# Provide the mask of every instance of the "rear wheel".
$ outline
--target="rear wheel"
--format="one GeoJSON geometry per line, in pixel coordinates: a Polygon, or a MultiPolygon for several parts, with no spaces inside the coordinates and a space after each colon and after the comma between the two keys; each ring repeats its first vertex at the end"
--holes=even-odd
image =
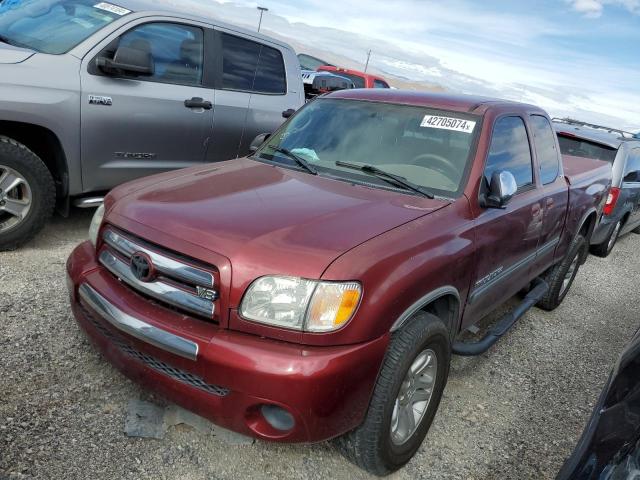
{"type": "Polygon", "coordinates": [[[559,306],[567,295],[584,260],[588,252],[588,247],[585,239],[582,235],[578,235],[573,241],[564,259],[559,263],[550,269],[545,276],[545,279],[549,285],[549,289],[547,293],[537,304],[538,307],[548,311],[553,310],[559,306]]]}
{"type": "Polygon", "coordinates": [[[611,253],[619,237],[619,235],[623,225],[623,221],[619,220],[614,227],[610,235],[603,243],[596,245],[591,246],[590,252],[599,257],[605,258],[611,253]]]}
{"type": "Polygon", "coordinates": [[[401,330],[394,332],[377,381],[365,419],[358,428],[335,440],[336,447],[353,463],[373,474],[382,476],[397,470],[410,460],[418,449],[427,433],[437,410],[447,380],[451,354],[448,330],[438,317],[424,312],[419,312],[401,330]]]}
{"type": "Polygon", "coordinates": [[[23,145],[9,138],[0,136],[0,251],[14,249],[31,239],[44,225],[53,212],[55,201],[55,188],[51,174],[40,158],[23,145]]]}

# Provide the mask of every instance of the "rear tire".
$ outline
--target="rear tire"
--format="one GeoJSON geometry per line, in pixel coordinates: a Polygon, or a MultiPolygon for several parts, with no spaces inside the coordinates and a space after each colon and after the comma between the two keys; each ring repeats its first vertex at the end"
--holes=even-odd
{"type": "Polygon", "coordinates": [[[419,448],[429,429],[438,408],[447,379],[451,355],[451,349],[448,330],[439,317],[420,311],[403,327],[393,334],[378,377],[367,413],[362,424],[354,430],[333,441],[336,446],[346,458],[359,467],[375,475],[381,476],[386,475],[400,468],[410,460],[419,448]]]}
{"type": "Polygon", "coordinates": [[[7,137],[0,136],[0,251],[14,250],[31,239],[41,230],[52,214],[55,204],[55,186],[50,172],[42,160],[25,146],[7,137]]]}
{"type": "Polygon", "coordinates": [[[623,226],[623,221],[619,220],[615,226],[611,233],[603,243],[596,245],[591,245],[590,252],[595,255],[600,257],[605,258],[611,253],[619,237],[620,232],[623,226]]]}
{"type": "Polygon", "coordinates": [[[543,310],[551,311],[558,307],[562,302],[569,291],[578,272],[588,253],[588,247],[587,242],[583,236],[579,234],[572,242],[564,259],[548,271],[544,277],[549,285],[549,289],[547,293],[536,305],[543,310]]]}

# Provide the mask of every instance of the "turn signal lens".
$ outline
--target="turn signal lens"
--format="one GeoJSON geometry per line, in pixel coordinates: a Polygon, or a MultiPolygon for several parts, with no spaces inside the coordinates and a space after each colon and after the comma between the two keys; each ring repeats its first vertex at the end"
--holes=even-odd
{"type": "Polygon", "coordinates": [[[359,303],[361,292],[361,288],[359,284],[354,282],[350,283],[343,283],[321,282],[317,286],[311,301],[307,315],[305,330],[313,332],[324,332],[338,329],[349,321],[352,317],[359,303]]]}
{"type": "Polygon", "coordinates": [[[612,187],[608,195],[607,200],[605,206],[603,210],[604,215],[611,215],[617,203],[620,193],[620,188],[612,187]]]}

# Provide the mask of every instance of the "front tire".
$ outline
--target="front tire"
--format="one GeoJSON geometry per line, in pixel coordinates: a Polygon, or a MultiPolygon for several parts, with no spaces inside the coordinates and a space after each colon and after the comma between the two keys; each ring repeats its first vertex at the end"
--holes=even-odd
{"type": "Polygon", "coordinates": [[[17,248],[35,236],[43,227],[53,212],[55,204],[55,187],[51,174],[42,160],[25,146],[7,137],[0,136],[0,251],[12,250],[17,248]]]}
{"type": "Polygon", "coordinates": [[[564,259],[559,263],[551,268],[545,276],[545,279],[549,285],[549,289],[547,293],[537,304],[538,307],[548,311],[552,311],[560,305],[569,291],[578,272],[588,253],[588,247],[586,239],[582,235],[578,235],[572,242],[564,259]]]}
{"type": "Polygon", "coordinates": [[[419,312],[403,327],[392,334],[392,338],[379,374],[365,419],[359,427],[339,438],[334,442],[343,455],[353,463],[371,473],[380,476],[386,475],[400,468],[410,460],[419,448],[430,427],[439,405],[447,379],[451,356],[449,333],[441,319],[425,312],[419,312]]]}
{"type": "Polygon", "coordinates": [[[620,231],[622,230],[623,222],[622,220],[619,220],[614,227],[614,228],[609,236],[603,243],[596,245],[591,246],[590,250],[592,254],[600,257],[605,258],[611,253],[619,237],[620,231]]]}

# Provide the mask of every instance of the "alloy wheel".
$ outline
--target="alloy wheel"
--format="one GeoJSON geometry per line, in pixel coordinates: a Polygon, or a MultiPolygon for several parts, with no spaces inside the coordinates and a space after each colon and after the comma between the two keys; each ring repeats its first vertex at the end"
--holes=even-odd
{"type": "Polygon", "coordinates": [[[19,225],[27,217],[32,205],[32,193],[31,188],[24,176],[15,170],[6,166],[0,164],[0,234],[5,233],[19,225]]]}
{"type": "Polygon", "coordinates": [[[396,445],[401,445],[407,442],[417,430],[429,406],[437,378],[438,360],[435,352],[430,349],[425,349],[417,355],[408,370],[402,383],[394,405],[391,423],[391,441],[396,445]]]}

